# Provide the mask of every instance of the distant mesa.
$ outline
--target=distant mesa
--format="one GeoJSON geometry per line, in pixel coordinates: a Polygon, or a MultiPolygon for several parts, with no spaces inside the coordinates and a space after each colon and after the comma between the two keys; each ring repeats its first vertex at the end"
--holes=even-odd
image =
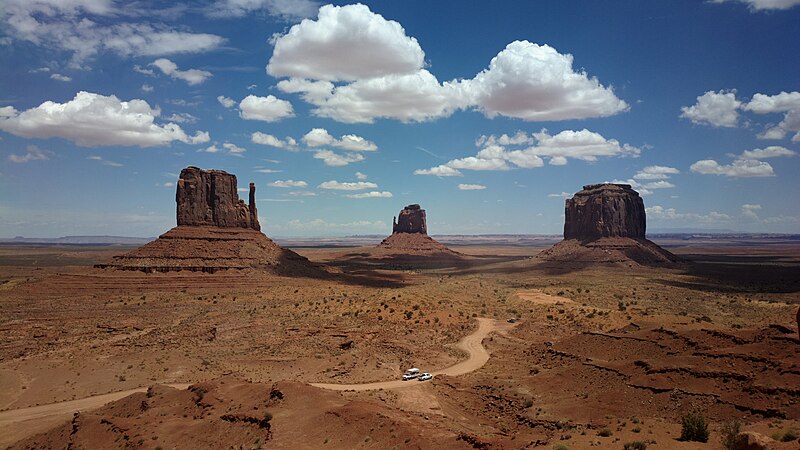
{"type": "Polygon", "coordinates": [[[551,261],[570,263],[612,263],[650,265],[670,264],[678,261],[677,257],[645,238],[646,222],[644,203],[638,193],[627,184],[602,183],[585,186],[571,198],[566,200],[565,213],[564,240],[539,255],[540,259],[551,261]]]}
{"type": "Polygon", "coordinates": [[[212,273],[220,270],[256,268],[287,276],[306,276],[322,274],[322,270],[300,255],[279,246],[261,232],[256,209],[254,183],[249,184],[249,205],[238,197],[236,176],[220,170],[204,170],[191,166],[182,170],[177,185],[176,197],[178,226],[168,231],[155,240],[129,253],[115,257],[108,264],[99,264],[94,267],[102,268],[151,272],[166,272],[186,270],[212,273]]]}
{"type": "Polygon", "coordinates": [[[407,205],[403,210],[400,211],[399,216],[393,219],[393,234],[398,233],[417,233],[427,235],[426,215],[425,210],[421,208],[419,204],[407,205]]]}
{"type": "Polygon", "coordinates": [[[442,244],[428,236],[427,232],[426,211],[417,204],[413,204],[405,207],[393,221],[393,230],[392,235],[383,240],[376,248],[376,253],[397,256],[427,256],[450,257],[461,257],[460,253],[451,250],[442,244]]]}
{"type": "Polygon", "coordinates": [[[637,239],[644,239],[646,226],[645,212],[643,200],[636,191],[626,184],[595,184],[586,186],[571,198],[566,200],[564,234],[564,239],[575,239],[583,241],[588,241],[606,237],[627,237],[637,239]]]}

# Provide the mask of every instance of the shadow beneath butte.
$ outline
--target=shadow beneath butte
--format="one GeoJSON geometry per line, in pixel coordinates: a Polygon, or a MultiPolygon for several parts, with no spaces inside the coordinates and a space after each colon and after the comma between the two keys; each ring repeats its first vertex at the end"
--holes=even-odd
{"type": "Polygon", "coordinates": [[[733,256],[680,255],[688,261],[681,273],[695,278],[687,281],[673,280],[659,280],[662,284],[702,291],[710,291],[734,293],[791,293],[800,292],[800,261],[779,261],[779,258],[767,257],[733,256]]]}

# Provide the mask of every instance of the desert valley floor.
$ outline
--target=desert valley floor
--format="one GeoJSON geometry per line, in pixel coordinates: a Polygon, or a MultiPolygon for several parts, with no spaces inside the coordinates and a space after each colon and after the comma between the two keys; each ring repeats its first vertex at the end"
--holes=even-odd
{"type": "Polygon", "coordinates": [[[655,241],[685,261],[673,267],[651,268],[634,265],[549,264],[534,257],[553,242],[456,240],[443,242],[466,257],[456,260],[429,258],[370,258],[366,244],[283,243],[312,262],[331,266],[330,274],[284,277],[253,270],[153,273],[92,268],[133,247],[89,246],[2,245],[0,253],[0,447],[29,448],[563,448],[622,448],[626,442],[641,441],[650,449],[721,449],[720,429],[727,420],[774,439],[772,448],[798,449],[797,440],[783,439],[800,430],[800,345],[795,314],[800,303],[800,240],[775,238],[663,239],[655,241]],[[711,436],[707,444],[678,441],[683,413],[700,410],[710,422],[711,436]],[[409,366],[435,375],[431,381],[396,381],[409,366]]]}

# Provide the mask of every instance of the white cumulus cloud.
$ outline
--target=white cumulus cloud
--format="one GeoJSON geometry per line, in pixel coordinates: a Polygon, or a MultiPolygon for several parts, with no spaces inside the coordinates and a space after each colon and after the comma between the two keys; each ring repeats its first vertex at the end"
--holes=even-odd
{"type": "Polygon", "coordinates": [[[540,45],[526,41],[514,41],[490,61],[489,67],[477,75],[474,79],[463,82],[462,86],[471,103],[491,118],[500,115],[531,121],[546,121],[610,116],[628,109],[628,104],[615,96],[612,89],[602,86],[598,80],[583,72],[574,72],[572,55],[560,53],[548,45],[540,45]]]}
{"type": "Polygon", "coordinates": [[[306,20],[294,26],[285,34],[276,39],[273,54],[267,66],[267,73],[276,77],[288,77],[334,81],[351,81],[363,78],[370,78],[393,74],[412,73],[423,67],[424,53],[415,39],[407,36],[402,26],[397,22],[384,19],[381,15],[373,13],[367,6],[360,4],[342,6],[326,5],[319,9],[317,20],[306,20]]]}
{"type": "Polygon", "coordinates": [[[272,147],[296,151],[297,143],[292,137],[287,137],[283,140],[280,139],[270,134],[259,132],[255,132],[251,134],[251,141],[257,144],[270,146],[272,147]]]}
{"type": "Polygon", "coordinates": [[[217,97],[218,102],[223,106],[228,109],[233,108],[236,104],[235,100],[231,98],[221,95],[217,97]]]}
{"type": "Polygon", "coordinates": [[[755,160],[748,160],[738,159],[727,165],[720,164],[714,160],[701,160],[696,162],[690,166],[690,170],[695,173],[717,175],[723,175],[729,177],[765,177],[774,176],[774,171],[772,166],[766,162],[755,160]]]}
{"type": "Polygon", "coordinates": [[[303,136],[302,140],[308,147],[330,146],[339,148],[350,151],[373,151],[377,150],[377,145],[359,136],[351,134],[345,135],[338,139],[331,135],[326,129],[320,128],[314,128],[303,136]]]}
{"type": "Polygon", "coordinates": [[[376,183],[360,181],[358,182],[342,182],[331,180],[321,183],[318,187],[322,189],[333,190],[344,190],[349,191],[360,190],[373,189],[379,187],[376,183]]]}
{"type": "Polygon", "coordinates": [[[742,106],[742,102],[735,98],[736,90],[726,91],[721,89],[719,92],[709,91],[702,95],[697,97],[697,101],[695,105],[681,108],[682,113],[680,117],[689,119],[696,124],[702,124],[711,125],[717,127],[736,127],[739,119],[738,109],[742,106]]]}
{"type": "Polygon", "coordinates": [[[235,156],[243,156],[243,155],[246,151],[247,150],[234,144],[229,142],[225,142],[227,143],[222,144],[223,148],[227,149],[229,154],[235,156]]]}
{"type": "Polygon", "coordinates": [[[634,179],[647,180],[655,180],[668,179],[672,175],[680,173],[678,169],[666,166],[661,166],[655,165],[653,166],[648,166],[637,172],[633,177],[634,179]]]}
{"type": "Polygon", "coordinates": [[[174,79],[179,79],[184,81],[191,85],[195,85],[203,83],[209,78],[213,76],[211,72],[195,69],[179,70],[177,64],[170,60],[165,58],[161,58],[154,61],[151,65],[157,67],[163,73],[174,79]]]}
{"type": "Polygon", "coordinates": [[[372,198],[393,198],[393,193],[386,191],[371,191],[369,192],[345,195],[347,196],[345,197],[357,199],[372,198]]]}
{"type": "Polygon", "coordinates": [[[525,41],[513,41],[490,62],[489,67],[471,79],[440,82],[424,65],[424,53],[415,38],[407,36],[402,26],[371,11],[363,4],[341,6],[323,5],[316,20],[305,20],[274,40],[275,49],[267,67],[267,73],[282,79],[277,86],[282,92],[299,94],[303,100],[315,106],[311,114],[347,123],[371,123],[381,118],[412,122],[426,121],[448,116],[459,109],[478,109],[490,117],[501,115],[531,121],[559,120],[609,116],[627,110],[629,106],[595,78],[582,71],[573,70],[573,55],[560,53],[551,47],[525,41]]]}
{"type": "MultiPolygon", "coordinates": [[[[552,135],[545,129],[531,135],[534,145],[525,148],[511,149],[498,143],[496,139],[480,139],[475,143],[485,145],[475,156],[450,160],[446,163],[429,169],[415,170],[416,175],[461,176],[460,170],[508,170],[513,167],[524,168],[543,167],[546,157],[551,165],[565,165],[569,159],[575,159],[592,162],[601,157],[621,157],[630,156],[635,157],[640,154],[640,149],[628,144],[620,144],[616,139],[607,139],[598,133],[584,129],[579,131],[565,130],[555,135],[552,135]]],[[[529,143],[528,138],[515,141],[529,143]]]]}
{"type": "Polygon", "coordinates": [[[485,185],[477,184],[458,184],[458,189],[461,190],[484,190],[487,188],[485,185]]]}
{"type": "Polygon", "coordinates": [[[752,160],[752,159],[756,160],[779,157],[792,157],[797,155],[797,152],[780,146],[771,146],[761,149],[745,150],[739,157],[739,159],[752,160]]]}
{"type": "Polygon", "coordinates": [[[248,95],[239,104],[241,118],[249,120],[259,120],[269,122],[274,122],[285,118],[294,116],[293,107],[289,101],[279,99],[272,95],[265,97],[260,97],[253,95],[248,95]]]}
{"type": "Polygon", "coordinates": [[[743,107],[749,111],[759,114],[784,113],[784,119],[777,125],[769,128],[757,136],[762,139],[782,139],[790,132],[795,133],[792,139],[793,142],[800,142],[800,92],[795,91],[789,92],[783,92],[772,96],[758,93],[754,95],[749,103],[743,107]]]}
{"type": "Polygon", "coordinates": [[[146,101],[138,99],[127,101],[121,101],[115,96],[105,96],[80,90],[72,100],[62,103],[47,101],[36,107],[18,113],[13,107],[0,108],[0,130],[22,137],[43,139],[57,137],[72,141],[81,146],[90,147],[109,145],[151,147],[167,145],[173,141],[195,144],[209,142],[208,132],[198,132],[193,136],[189,136],[175,123],[158,124],[154,121],[160,114],[160,110],[151,108],[146,101]]]}
{"type": "Polygon", "coordinates": [[[441,177],[458,176],[463,176],[462,172],[458,170],[448,166],[444,165],[440,165],[427,169],[418,169],[414,171],[414,175],[432,175],[441,177]]]}
{"type": "Polygon", "coordinates": [[[726,165],[720,164],[714,160],[701,160],[693,164],[690,168],[693,172],[703,174],[724,175],[730,177],[767,177],[775,175],[773,167],[768,163],[760,160],[763,159],[781,157],[792,157],[798,154],[794,151],[780,146],[771,146],[763,149],[744,150],[741,155],[735,155],[734,161],[730,164],[726,165]]]}
{"type": "Polygon", "coordinates": [[[278,180],[268,183],[268,186],[282,188],[304,188],[308,186],[308,184],[306,181],[298,180],[293,180],[278,180]]]}
{"type": "Polygon", "coordinates": [[[363,161],[365,158],[361,153],[350,153],[342,154],[329,150],[319,150],[314,153],[313,157],[316,159],[322,160],[327,166],[338,167],[347,165],[351,163],[363,161]]]}

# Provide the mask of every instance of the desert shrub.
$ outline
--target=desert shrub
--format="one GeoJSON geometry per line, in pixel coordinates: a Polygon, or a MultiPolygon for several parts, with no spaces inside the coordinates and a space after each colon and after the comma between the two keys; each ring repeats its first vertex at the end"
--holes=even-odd
{"type": "Polygon", "coordinates": [[[720,431],[721,437],[721,442],[724,448],[729,450],[733,450],[735,447],[735,439],[741,430],[741,423],[735,420],[723,423],[722,427],[720,431]]]}
{"type": "Polygon", "coordinates": [[[598,436],[605,437],[609,437],[613,434],[610,429],[606,428],[604,428],[598,432],[598,436]]]}
{"type": "Polygon", "coordinates": [[[708,425],[705,418],[701,412],[697,411],[691,411],[682,416],[682,427],[680,439],[682,441],[707,442],[709,437],[708,425]]]}
{"type": "Polygon", "coordinates": [[[526,399],[524,403],[524,407],[527,408],[529,408],[533,406],[533,400],[531,399],[526,399]]]}
{"type": "Polygon", "coordinates": [[[641,428],[637,426],[638,427],[634,427],[631,431],[635,433],[639,433],[641,432],[641,428]]]}
{"type": "Polygon", "coordinates": [[[623,449],[626,450],[646,450],[647,446],[647,444],[641,441],[635,441],[631,442],[625,443],[623,449]]]}
{"type": "Polygon", "coordinates": [[[796,440],[800,437],[800,432],[799,434],[797,430],[787,430],[784,434],[780,440],[782,442],[790,442],[796,440]]]}
{"type": "Polygon", "coordinates": [[[782,442],[790,442],[796,440],[799,436],[797,430],[788,430],[784,432],[780,431],[776,431],[769,436],[774,440],[782,442]]]}
{"type": "Polygon", "coordinates": [[[554,450],[569,450],[569,448],[566,444],[560,443],[556,444],[553,447],[554,450]]]}

